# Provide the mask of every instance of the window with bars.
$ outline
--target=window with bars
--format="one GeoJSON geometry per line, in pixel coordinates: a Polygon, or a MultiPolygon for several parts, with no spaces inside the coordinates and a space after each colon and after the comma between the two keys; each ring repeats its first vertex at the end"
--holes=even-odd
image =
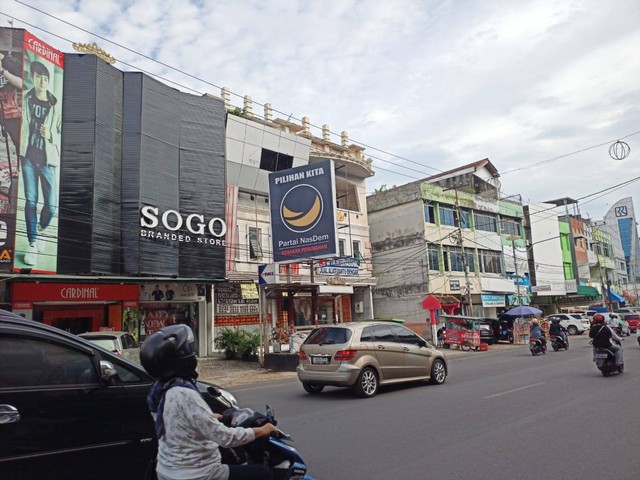
{"type": "Polygon", "coordinates": [[[499,252],[480,250],[479,253],[479,260],[480,272],[485,273],[503,273],[502,258],[502,254],[499,252]]]}
{"type": "Polygon", "coordinates": [[[474,213],[475,224],[475,228],[478,230],[493,232],[497,232],[496,222],[496,218],[494,216],[478,213],[474,213]]]}
{"type": "Polygon", "coordinates": [[[250,226],[248,235],[249,245],[249,253],[250,259],[257,259],[262,258],[261,239],[261,229],[250,226]]]}

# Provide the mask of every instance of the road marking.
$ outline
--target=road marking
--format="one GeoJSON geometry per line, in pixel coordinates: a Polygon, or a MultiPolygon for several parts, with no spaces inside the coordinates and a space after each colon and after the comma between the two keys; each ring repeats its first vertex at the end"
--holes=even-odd
{"type": "Polygon", "coordinates": [[[527,389],[545,384],[547,382],[541,382],[537,383],[525,386],[510,390],[498,393],[484,397],[486,399],[488,399],[508,394],[527,389]]]}

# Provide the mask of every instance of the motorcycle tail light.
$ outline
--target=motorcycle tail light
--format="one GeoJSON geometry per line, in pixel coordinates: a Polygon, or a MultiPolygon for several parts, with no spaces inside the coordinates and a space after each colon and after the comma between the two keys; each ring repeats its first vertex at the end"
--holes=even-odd
{"type": "Polygon", "coordinates": [[[348,361],[353,360],[353,359],[357,353],[357,350],[341,350],[336,353],[334,357],[336,361],[348,361]]]}
{"type": "Polygon", "coordinates": [[[307,361],[308,359],[307,355],[306,354],[303,350],[300,350],[298,354],[299,360],[302,361],[307,361]]]}

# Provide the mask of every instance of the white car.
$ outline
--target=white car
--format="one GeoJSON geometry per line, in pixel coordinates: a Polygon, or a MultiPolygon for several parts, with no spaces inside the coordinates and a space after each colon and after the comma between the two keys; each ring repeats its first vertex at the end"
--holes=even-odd
{"type": "Polygon", "coordinates": [[[590,321],[586,315],[577,313],[572,313],[570,314],[553,314],[548,316],[546,320],[560,319],[560,323],[562,327],[566,328],[570,335],[582,334],[590,329],[590,321]]]}

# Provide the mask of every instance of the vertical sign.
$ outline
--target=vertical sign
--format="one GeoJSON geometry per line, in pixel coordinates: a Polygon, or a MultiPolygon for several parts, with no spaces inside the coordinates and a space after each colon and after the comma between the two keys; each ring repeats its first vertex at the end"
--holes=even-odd
{"type": "Polygon", "coordinates": [[[20,130],[22,114],[21,104],[23,87],[23,40],[24,30],[7,28],[0,28],[0,108],[0,125],[3,145],[0,145],[0,272],[10,272],[13,266],[16,213],[17,209],[18,173],[18,158],[20,151],[20,130]]]}
{"type": "Polygon", "coordinates": [[[271,212],[272,243],[274,263],[289,263],[309,259],[337,256],[337,234],[335,184],[335,175],[332,160],[320,162],[275,172],[269,173],[269,200],[271,212]]]}
{"type": "Polygon", "coordinates": [[[64,58],[62,53],[25,31],[24,38],[22,116],[20,147],[21,162],[19,176],[15,244],[14,270],[19,271],[24,268],[30,268],[33,272],[55,273],[57,268],[59,175],[61,139],[63,76],[64,58]]]}

